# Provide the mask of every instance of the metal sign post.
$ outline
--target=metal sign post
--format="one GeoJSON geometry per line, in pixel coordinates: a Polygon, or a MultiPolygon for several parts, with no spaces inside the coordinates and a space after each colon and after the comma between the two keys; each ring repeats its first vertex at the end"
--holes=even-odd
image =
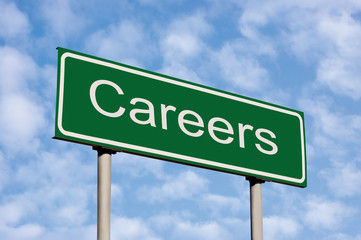
{"type": "Polygon", "coordinates": [[[110,219],[111,197],[111,154],[114,154],[115,152],[110,150],[99,147],[95,147],[92,149],[97,150],[98,154],[98,168],[97,173],[98,171],[97,188],[97,240],[110,240],[110,219]]]}
{"type": "Polygon", "coordinates": [[[264,181],[253,177],[248,177],[246,178],[250,183],[250,212],[251,218],[250,216],[251,222],[251,240],[263,240],[263,230],[262,197],[262,188],[261,184],[265,182],[264,181]]]}

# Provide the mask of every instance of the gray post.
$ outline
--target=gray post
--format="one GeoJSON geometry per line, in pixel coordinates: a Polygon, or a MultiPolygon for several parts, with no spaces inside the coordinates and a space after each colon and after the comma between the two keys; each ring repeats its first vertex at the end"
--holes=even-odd
{"type": "Polygon", "coordinates": [[[251,218],[250,216],[251,222],[251,240],[263,240],[263,226],[262,205],[262,185],[260,184],[264,183],[264,181],[253,177],[247,177],[247,179],[250,183],[250,212],[251,218]]]}
{"type": "Polygon", "coordinates": [[[97,188],[97,240],[110,240],[110,218],[111,196],[111,154],[115,153],[113,151],[99,147],[95,147],[92,149],[97,150],[98,154],[98,166],[97,173],[98,171],[97,188]]]}

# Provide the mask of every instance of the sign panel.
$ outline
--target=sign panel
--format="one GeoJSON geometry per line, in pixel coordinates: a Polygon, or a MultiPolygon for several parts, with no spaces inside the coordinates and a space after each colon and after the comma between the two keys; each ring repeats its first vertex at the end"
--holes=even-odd
{"type": "Polygon", "coordinates": [[[220,171],[264,179],[306,188],[306,160],[303,113],[298,111],[241,96],[156,73],[87,55],[58,47],[58,79],[55,138],[70,141],[117,150],[220,171]]]}

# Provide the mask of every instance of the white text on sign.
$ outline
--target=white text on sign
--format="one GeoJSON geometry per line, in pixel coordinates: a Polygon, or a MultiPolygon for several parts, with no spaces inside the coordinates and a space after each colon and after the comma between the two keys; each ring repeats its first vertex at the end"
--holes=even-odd
{"type": "MultiPolygon", "coordinates": [[[[276,134],[266,128],[259,128],[254,131],[254,127],[249,124],[238,123],[238,132],[239,148],[245,148],[246,146],[245,138],[246,132],[253,132],[260,143],[254,143],[255,147],[261,152],[268,155],[275,155],[278,151],[278,146],[270,139],[276,139],[276,134]]],[[[193,137],[201,137],[204,133],[204,129],[205,125],[202,117],[196,112],[189,110],[183,110],[178,113],[178,126],[186,135],[193,137]],[[197,127],[197,131],[191,131],[185,126],[189,125],[197,127]],[[194,120],[188,119],[190,114],[194,120]]],[[[208,133],[212,139],[221,144],[229,144],[233,142],[234,138],[234,131],[232,126],[226,119],[219,117],[214,117],[209,120],[207,125],[208,133]],[[216,134],[218,132],[227,134],[227,138],[220,139],[216,134]],[[219,127],[219,123],[222,123],[223,128],[219,127]]],[[[143,125],[149,125],[153,127],[156,127],[154,106],[153,103],[146,99],[142,98],[132,98],[130,104],[135,106],[138,103],[143,103],[147,105],[147,109],[132,108],[129,113],[129,115],[133,122],[143,125]],[[137,118],[137,114],[145,114],[149,117],[146,120],[137,118]]],[[[113,82],[108,80],[97,80],[90,86],[90,97],[93,107],[100,113],[105,116],[115,118],[121,117],[127,108],[120,106],[116,112],[110,112],[106,111],[99,106],[96,96],[96,90],[101,85],[108,85],[114,88],[119,95],[123,95],[125,94],[119,86],[113,82]]],[[[177,107],[170,105],[160,104],[161,114],[160,116],[163,130],[168,130],[168,124],[167,117],[170,111],[171,112],[177,113],[177,107]]]]}

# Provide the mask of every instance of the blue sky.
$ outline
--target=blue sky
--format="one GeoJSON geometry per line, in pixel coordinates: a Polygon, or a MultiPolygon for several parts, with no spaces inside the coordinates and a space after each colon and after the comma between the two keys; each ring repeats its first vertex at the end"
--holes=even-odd
{"type": "MultiPolygon", "coordinates": [[[[53,140],[55,111],[57,48],[59,46],[112,60],[303,111],[305,115],[307,149],[308,187],[304,189],[267,182],[263,186],[264,239],[319,239],[336,240],[361,239],[360,223],[361,219],[361,110],[361,1],[288,1],[284,0],[264,1],[228,0],[188,1],[184,0],[86,1],[51,0],[18,1],[0,0],[0,239],[96,239],[96,153],[88,146],[53,140]]],[[[249,184],[243,177],[125,154],[117,153],[112,160],[112,239],[142,240],[179,239],[250,239],[249,214],[249,184]]]]}

